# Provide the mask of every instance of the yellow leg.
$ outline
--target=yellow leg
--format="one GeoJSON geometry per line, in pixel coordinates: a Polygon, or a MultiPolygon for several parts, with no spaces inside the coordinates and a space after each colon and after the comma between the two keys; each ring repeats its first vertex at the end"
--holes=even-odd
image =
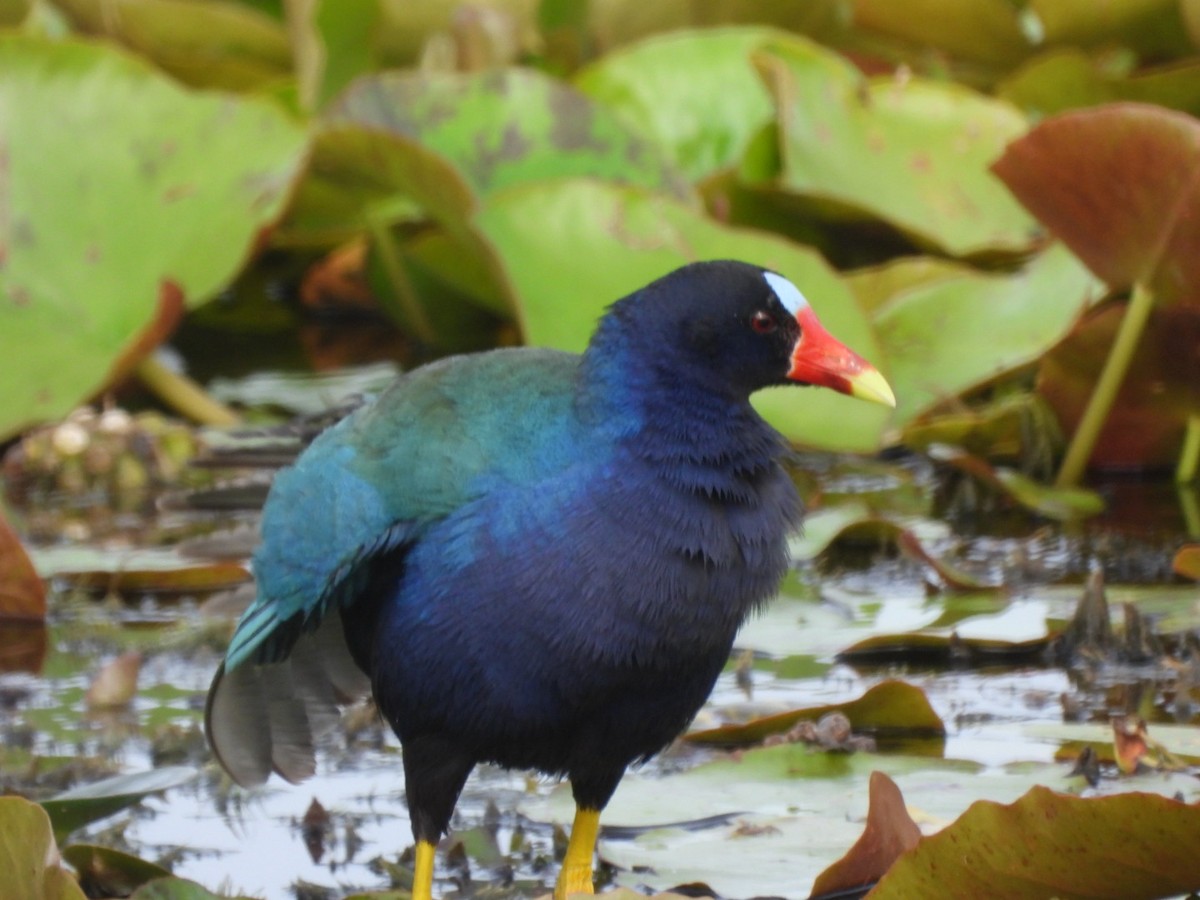
{"type": "Polygon", "coordinates": [[[412,892],[412,900],[432,900],[432,888],[436,845],[426,841],[417,841],[415,856],[415,868],[412,892]]]}
{"type": "Polygon", "coordinates": [[[554,893],[554,900],[565,900],[573,894],[593,894],[592,865],[599,828],[600,811],[578,807],[575,816],[566,853],[554,893]]]}

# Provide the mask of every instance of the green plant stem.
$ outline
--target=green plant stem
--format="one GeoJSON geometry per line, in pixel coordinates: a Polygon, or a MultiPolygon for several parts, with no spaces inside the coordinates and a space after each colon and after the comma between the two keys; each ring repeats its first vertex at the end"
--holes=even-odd
{"type": "Polygon", "coordinates": [[[1071,440],[1056,482],[1058,487],[1072,487],[1079,483],[1126,374],[1143,332],[1154,303],[1153,293],[1140,283],[1134,286],[1133,293],[1101,373],[1079,424],[1071,440]]]}
{"type": "Polygon", "coordinates": [[[399,250],[387,223],[368,215],[368,229],[394,297],[404,314],[407,326],[413,337],[428,345],[434,342],[435,332],[408,276],[399,250]]]}
{"type": "Polygon", "coordinates": [[[1200,498],[1200,487],[1189,484],[1177,484],[1177,493],[1184,522],[1186,533],[1191,540],[1200,539],[1200,498]]]}
{"type": "Polygon", "coordinates": [[[212,398],[195,382],[186,376],[171,370],[154,356],[147,356],[137,365],[136,374],[145,386],[170,407],[196,422],[207,425],[220,426],[232,426],[240,423],[241,419],[233,410],[212,398]]]}
{"type": "Polygon", "coordinates": [[[1176,473],[1176,480],[1180,483],[1190,483],[1195,480],[1200,469],[1200,414],[1191,414],[1188,419],[1183,446],[1181,450],[1176,473]]]}

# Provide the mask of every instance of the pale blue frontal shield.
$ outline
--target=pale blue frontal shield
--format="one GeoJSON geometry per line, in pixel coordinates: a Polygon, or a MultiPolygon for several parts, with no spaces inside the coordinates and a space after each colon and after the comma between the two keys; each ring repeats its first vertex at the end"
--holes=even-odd
{"type": "Polygon", "coordinates": [[[787,278],[772,272],[763,272],[764,278],[785,308],[794,316],[798,316],[801,310],[808,307],[809,303],[797,287],[787,278]]]}

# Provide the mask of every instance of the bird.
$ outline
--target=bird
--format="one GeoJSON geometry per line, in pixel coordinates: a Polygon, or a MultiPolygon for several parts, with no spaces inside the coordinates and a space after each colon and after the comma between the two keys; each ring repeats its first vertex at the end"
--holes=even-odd
{"type": "Polygon", "coordinates": [[[791,447],[750,405],[752,393],[774,385],[814,385],[894,407],[893,391],[877,369],[828,334],[797,285],[780,273],[738,260],[710,260],[686,264],[609,305],[582,354],[520,346],[449,357],[406,372],[371,401],[323,432],[273,482],[262,514],[260,545],[252,559],[257,595],[239,621],[207,697],[205,727],[214,755],[236,783],[253,787],[275,773],[294,783],[314,773],[316,744],[338,723],[339,707],[369,693],[401,743],[405,791],[415,844],[413,898],[432,900],[436,845],[449,830],[455,804],[470,772],[481,762],[568,778],[576,805],[573,824],[554,892],[556,900],[593,891],[593,863],[601,813],[629,765],[650,759],[681,734],[709,695],[743,621],[774,596],[789,564],[787,537],[801,525],[802,503],[783,463],[791,447]]]}

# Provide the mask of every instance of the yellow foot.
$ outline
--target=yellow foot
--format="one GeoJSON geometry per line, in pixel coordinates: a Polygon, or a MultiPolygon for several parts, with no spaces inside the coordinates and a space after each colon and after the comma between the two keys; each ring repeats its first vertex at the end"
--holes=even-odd
{"type": "Polygon", "coordinates": [[[435,857],[435,844],[425,841],[418,841],[415,853],[415,866],[413,887],[411,896],[413,900],[432,900],[432,887],[435,857]]]}
{"type": "Polygon", "coordinates": [[[567,849],[554,893],[554,900],[567,900],[571,896],[577,894],[594,894],[594,888],[592,878],[592,862],[599,829],[599,810],[577,808],[567,849]]]}

